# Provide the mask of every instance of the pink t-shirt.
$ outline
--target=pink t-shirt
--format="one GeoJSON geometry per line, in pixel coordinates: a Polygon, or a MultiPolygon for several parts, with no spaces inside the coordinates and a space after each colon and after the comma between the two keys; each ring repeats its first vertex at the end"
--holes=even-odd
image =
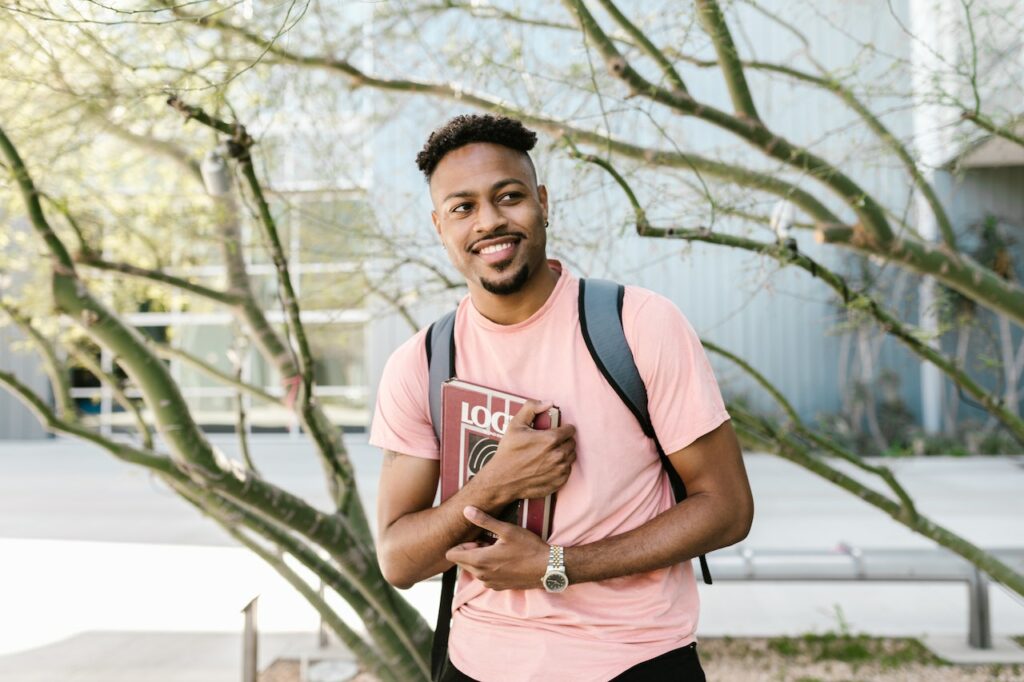
{"type": "MultiPolygon", "coordinates": [[[[455,327],[457,377],[531,398],[555,401],[564,422],[577,426],[577,459],[570,477],[559,491],[550,543],[569,546],[593,542],[640,526],[673,505],[670,487],[652,441],[644,436],[638,422],[596,367],[581,335],[577,308],[578,280],[556,261],[549,264],[561,273],[552,295],[534,315],[517,325],[498,325],[477,312],[467,295],[460,304],[455,327]]],[[[537,589],[492,591],[463,571],[455,594],[449,652],[455,667],[481,682],[521,682],[529,680],[605,681],[638,663],[695,641],[699,604],[692,566],[688,562],[665,569],[597,582],[572,584],[561,594],[549,594],[538,584],[537,589]]],[[[667,454],[680,450],[729,419],[709,362],[691,325],[671,301],[646,289],[626,287],[622,314],[626,336],[649,395],[650,418],[667,454]]],[[[436,459],[440,456],[429,416],[427,368],[423,329],[405,343],[390,357],[382,376],[370,439],[371,445],[407,455],[436,459]]]]}

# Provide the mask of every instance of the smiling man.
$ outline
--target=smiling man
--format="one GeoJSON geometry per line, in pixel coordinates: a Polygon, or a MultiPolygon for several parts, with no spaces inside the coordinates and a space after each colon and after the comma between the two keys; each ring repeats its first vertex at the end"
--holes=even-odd
{"type": "Polygon", "coordinates": [[[378,506],[378,556],[386,580],[403,589],[457,565],[461,568],[453,609],[446,681],[516,682],[535,680],[626,681],[705,680],[696,651],[698,596],[690,558],[745,538],[753,517],[753,503],[739,447],[707,358],[693,329],[675,305],[653,292],[627,285],[621,307],[623,330],[646,390],[654,430],[689,496],[676,505],[655,444],[595,364],[581,333],[577,302],[580,283],[559,261],[547,259],[548,197],[529,155],[537,136],[512,118],[460,115],[432,134],[416,160],[429,181],[433,224],[451,261],[465,279],[469,293],[460,303],[455,320],[456,375],[462,379],[541,400],[531,401],[513,418],[493,458],[465,487],[441,505],[433,507],[439,476],[439,447],[431,424],[424,329],[393,353],[382,376],[369,442],[385,451],[378,506]],[[530,532],[492,518],[515,499],[540,497],[558,492],[549,545],[530,532]],[[533,416],[554,404],[561,409],[563,426],[543,431],[531,429],[533,416]],[[473,542],[483,528],[500,538],[492,545],[473,542]]]}

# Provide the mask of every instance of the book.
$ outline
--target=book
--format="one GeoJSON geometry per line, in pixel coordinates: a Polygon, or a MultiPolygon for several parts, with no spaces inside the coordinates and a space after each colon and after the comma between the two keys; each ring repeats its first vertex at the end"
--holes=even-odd
{"type": "MultiPolygon", "coordinates": [[[[493,457],[509,423],[526,402],[527,398],[458,379],[451,379],[442,384],[442,416],[440,458],[441,502],[447,500],[471,480],[493,457]]],[[[555,502],[555,492],[543,498],[516,501],[508,506],[497,516],[500,520],[515,524],[533,532],[546,542],[550,534],[555,502]]],[[[560,410],[554,406],[546,412],[536,415],[533,426],[536,430],[559,426],[560,410]]],[[[487,532],[481,539],[493,541],[494,537],[487,532]]]]}

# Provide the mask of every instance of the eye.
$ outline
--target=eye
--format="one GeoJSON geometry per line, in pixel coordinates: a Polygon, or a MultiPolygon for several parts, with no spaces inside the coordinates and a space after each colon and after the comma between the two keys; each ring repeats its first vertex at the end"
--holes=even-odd
{"type": "Polygon", "coordinates": [[[471,209],[472,204],[468,202],[464,202],[453,206],[450,210],[450,212],[455,213],[464,213],[471,209]]]}
{"type": "Polygon", "coordinates": [[[522,198],[523,194],[517,191],[512,191],[502,194],[499,198],[499,200],[509,199],[514,201],[522,198]]]}

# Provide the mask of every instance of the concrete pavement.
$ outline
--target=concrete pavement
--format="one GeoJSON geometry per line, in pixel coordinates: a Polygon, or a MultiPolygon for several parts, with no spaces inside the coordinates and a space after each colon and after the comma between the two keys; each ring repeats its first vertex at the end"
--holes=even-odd
{"type": "MultiPolygon", "coordinates": [[[[136,654],[159,649],[186,666],[191,633],[211,633],[223,653],[214,667],[202,668],[209,682],[238,679],[240,652],[233,638],[241,629],[240,609],[258,593],[262,633],[313,632],[318,617],[281,578],[149,476],[80,441],[61,440],[0,443],[0,617],[0,681],[25,679],[27,661],[50,660],[54,679],[80,679],[60,676],[60,660],[82,667],[66,652],[82,633],[112,633],[161,645],[130,647],[136,654]]],[[[845,629],[882,635],[966,637],[966,587],[948,584],[829,583],[823,584],[724,583],[701,588],[703,635],[774,635],[845,629]]],[[[841,542],[864,547],[928,547],[932,545],[869,506],[798,467],[770,456],[748,455],[747,464],[755,495],[758,516],[745,546],[755,549],[831,549],[841,542]]],[[[1024,467],[1021,458],[887,460],[914,498],[920,511],[984,547],[1024,548],[1024,467]]],[[[253,441],[256,462],[266,477],[319,504],[327,503],[320,470],[305,440],[263,435],[253,441]]],[[[364,502],[373,509],[380,456],[365,443],[365,436],[348,436],[364,502]]],[[[992,626],[996,634],[1024,634],[1024,604],[997,588],[992,590],[992,626]]],[[[433,622],[438,582],[413,587],[407,596],[433,622]]],[[[214,436],[215,442],[230,455],[235,451],[234,439],[214,436]]]]}

